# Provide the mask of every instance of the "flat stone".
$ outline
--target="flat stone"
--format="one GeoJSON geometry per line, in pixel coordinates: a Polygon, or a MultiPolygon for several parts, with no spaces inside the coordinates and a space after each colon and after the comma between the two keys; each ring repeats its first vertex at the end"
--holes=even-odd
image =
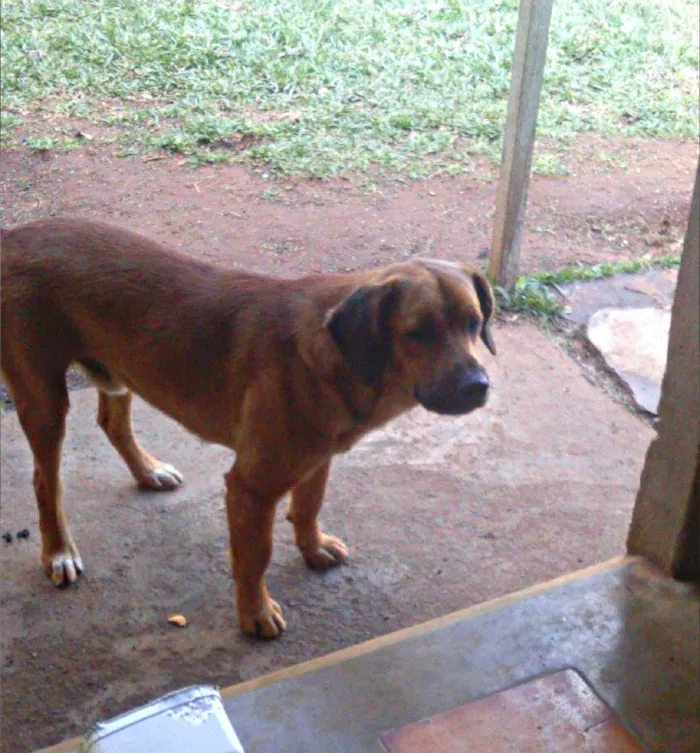
{"type": "Polygon", "coordinates": [[[562,285],[561,289],[566,298],[567,312],[565,317],[577,324],[584,324],[595,311],[605,308],[636,308],[655,307],[671,310],[678,274],[678,269],[663,269],[638,274],[620,275],[605,279],[587,282],[578,282],[562,285]]]}
{"type": "Polygon", "coordinates": [[[662,380],[665,373],[671,315],[670,311],[653,308],[623,309],[606,308],[598,311],[590,317],[587,329],[587,338],[603,357],[608,365],[631,389],[635,402],[643,409],[652,414],[657,415],[662,380]]]}
{"type": "Polygon", "coordinates": [[[642,294],[647,296],[660,308],[670,310],[672,306],[678,278],[678,268],[657,270],[647,273],[623,276],[619,278],[625,290],[642,294]]]}

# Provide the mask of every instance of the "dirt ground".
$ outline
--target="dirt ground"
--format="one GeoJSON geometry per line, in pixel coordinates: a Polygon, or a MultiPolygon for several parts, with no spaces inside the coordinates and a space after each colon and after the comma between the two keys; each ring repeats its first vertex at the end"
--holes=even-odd
{"type": "MultiPolygon", "coordinates": [[[[0,174],[0,221],[4,227],[55,214],[73,214],[116,222],[157,237],[201,258],[227,265],[292,275],[316,271],[351,270],[377,266],[415,254],[477,262],[487,259],[497,185],[496,170],[481,163],[473,173],[457,178],[404,183],[379,181],[369,191],[367,181],[273,181],[237,165],[215,165],[194,169],[186,167],[181,159],[153,155],[118,158],[110,148],[85,148],[78,151],[33,155],[26,152],[4,152],[0,174]]],[[[698,146],[688,142],[623,141],[598,138],[580,141],[573,175],[562,177],[533,176],[528,203],[528,219],[521,255],[522,274],[555,269],[568,264],[585,264],[677,250],[686,223],[698,146]],[[623,168],[605,168],[593,157],[600,152],[616,154],[627,166],[623,168]]]]}
{"type": "MultiPolygon", "coordinates": [[[[146,446],[183,469],[188,483],[173,496],[140,495],[94,423],[94,392],[74,391],[63,469],[70,520],[89,570],[79,587],[56,593],[37,567],[38,540],[29,451],[11,413],[2,418],[2,532],[29,528],[30,539],[0,545],[2,613],[2,752],[23,753],[81,732],[96,719],[114,715],[157,694],[193,682],[232,684],[621,554],[650,428],[592,382],[558,344],[531,325],[512,323],[498,327],[499,359],[488,359],[495,395],[486,409],[466,419],[438,419],[419,411],[376,434],[336,464],[323,517],[329,531],[346,539],[352,548],[352,564],[323,575],[307,572],[296,554],[288,527],[280,521],[269,585],[285,610],[290,629],[280,642],[260,645],[240,637],[236,627],[228,568],[221,488],[231,453],[202,445],[166,419],[140,406],[135,425],[146,446]],[[173,611],[190,616],[189,628],[171,629],[164,620],[173,611]]],[[[480,262],[489,246],[496,181],[485,172],[448,180],[378,184],[372,192],[356,182],[275,182],[239,166],[220,165],[190,170],[175,159],[118,158],[106,148],[59,154],[4,153],[0,173],[0,197],[3,227],[52,214],[68,213],[120,222],[216,263],[284,274],[369,267],[416,254],[480,262]]],[[[522,251],[522,272],[677,250],[687,216],[697,151],[692,143],[607,144],[625,154],[627,169],[606,170],[582,158],[573,176],[534,177],[530,193],[528,227],[522,251]]]]}

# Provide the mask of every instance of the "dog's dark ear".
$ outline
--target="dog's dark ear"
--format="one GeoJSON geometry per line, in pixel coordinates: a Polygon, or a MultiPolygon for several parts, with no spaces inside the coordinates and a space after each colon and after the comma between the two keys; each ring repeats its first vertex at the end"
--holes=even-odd
{"type": "Polygon", "coordinates": [[[366,284],[358,287],[329,313],[326,322],[330,335],[350,370],[363,384],[370,385],[378,382],[388,363],[392,346],[389,319],[390,312],[398,292],[398,287],[391,282],[380,284],[366,284]]]}
{"type": "Polygon", "coordinates": [[[490,321],[494,312],[494,298],[490,284],[484,275],[477,271],[472,271],[472,280],[479,302],[483,318],[483,322],[481,332],[481,339],[491,353],[496,356],[496,347],[491,332],[490,325],[490,321]]]}

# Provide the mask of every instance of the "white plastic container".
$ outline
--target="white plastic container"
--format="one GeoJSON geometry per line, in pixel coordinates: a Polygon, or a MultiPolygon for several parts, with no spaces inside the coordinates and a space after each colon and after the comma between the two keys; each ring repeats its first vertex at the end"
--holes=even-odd
{"type": "Polygon", "coordinates": [[[192,686],[170,693],[148,704],[98,724],[85,738],[80,748],[80,753],[245,753],[237,736],[226,715],[220,694],[214,686],[192,686]]]}

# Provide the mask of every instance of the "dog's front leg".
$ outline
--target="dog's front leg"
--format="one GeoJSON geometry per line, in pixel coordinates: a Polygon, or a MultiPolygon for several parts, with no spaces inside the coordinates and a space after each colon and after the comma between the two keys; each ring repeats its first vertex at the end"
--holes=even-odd
{"type": "Polygon", "coordinates": [[[240,625],[243,631],[258,638],[275,639],[287,627],[280,607],[268,594],[263,575],[269,564],[272,553],[274,517],[278,497],[264,497],[246,488],[235,466],[226,475],[226,506],[230,537],[233,575],[235,582],[237,605],[240,625]]]}
{"type": "Polygon", "coordinates": [[[294,526],[296,543],[308,566],[314,569],[324,570],[336,565],[343,563],[347,560],[348,550],[344,542],[337,538],[323,533],[320,528],[317,518],[323,502],[330,466],[330,459],[316,469],[313,474],[295,486],[292,492],[292,498],[286,517],[294,526]]]}

